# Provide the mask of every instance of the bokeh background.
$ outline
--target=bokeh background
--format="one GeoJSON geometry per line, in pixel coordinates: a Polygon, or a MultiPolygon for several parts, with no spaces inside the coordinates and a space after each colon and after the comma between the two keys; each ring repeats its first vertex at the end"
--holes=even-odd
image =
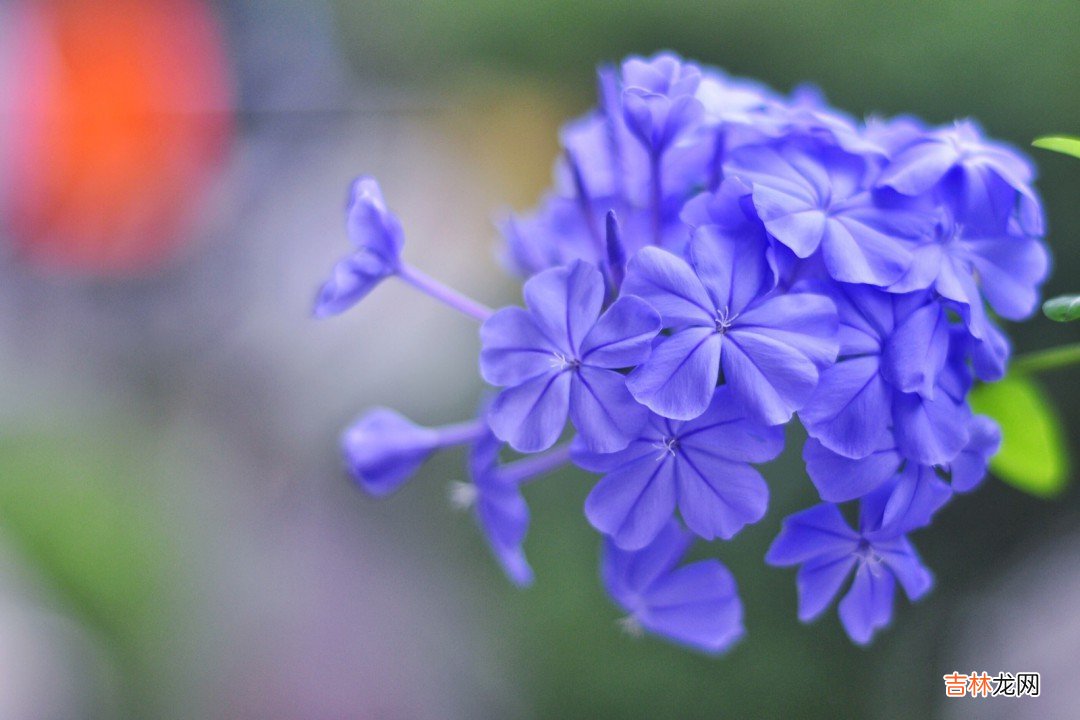
{"type": "MultiPolygon", "coordinates": [[[[761,559],[783,516],[816,501],[798,458],[800,431],[789,432],[789,452],[766,470],[774,497],[767,517],[729,542],[702,549],[733,568],[745,602],[748,637],[725,657],[711,658],[621,633],[597,578],[598,541],[580,512],[589,479],[571,471],[527,489],[534,519],[527,546],[538,582],[522,592],[503,579],[468,516],[451,510],[446,488],[462,474],[460,456],[439,457],[396,496],[378,503],[360,495],[340,470],[337,433],[363,407],[386,403],[425,423],[451,422],[472,410],[478,391],[475,327],[391,282],[341,319],[317,322],[308,317],[314,291],[345,245],[341,213],[348,180],[359,172],[376,174],[406,226],[410,259],[487,302],[514,302],[518,288],[499,269],[493,217],[532,204],[549,180],[558,124],[592,105],[595,64],[667,48],[786,89],[813,80],[839,106],[859,115],[912,112],[936,123],[973,115],[994,135],[1024,147],[1039,134],[1080,132],[1080,3],[1024,0],[901,2],[726,0],[475,0],[465,1],[325,0],[1,0],[0,7],[0,718],[6,720],[134,719],[681,718],[1071,718],[1080,698],[1080,493],[1074,485],[1054,500],[1035,499],[995,480],[951,505],[915,541],[939,580],[933,594],[913,607],[901,601],[893,626],[865,650],[849,644],[833,614],[808,627],[796,620],[793,573],[766,567],[761,559]],[[1039,700],[945,701],[941,676],[952,671],[1041,671],[1044,691],[1039,700]]],[[[1056,262],[1048,294],[1080,290],[1080,162],[1036,151],[1056,262]]],[[[1074,455],[1079,459],[1080,387],[1075,370],[1045,375],[1074,455]]],[[[1077,329],[1038,318],[1010,330],[1020,352],[1077,340],[1077,329]]]]}

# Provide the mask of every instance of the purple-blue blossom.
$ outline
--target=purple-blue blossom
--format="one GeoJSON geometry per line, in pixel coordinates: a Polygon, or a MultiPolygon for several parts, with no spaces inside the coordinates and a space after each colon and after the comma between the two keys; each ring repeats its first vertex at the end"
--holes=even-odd
{"type": "MultiPolygon", "coordinates": [[[[664,327],[672,331],[656,345],[649,358],[628,377],[627,385],[636,399],[659,415],[684,421],[700,415],[709,405],[721,371],[733,394],[759,419],[770,424],[785,423],[813,392],[820,372],[836,358],[836,313],[832,300],[818,294],[774,292],[777,280],[769,258],[769,243],[751,220],[713,224],[710,218],[692,232],[686,260],[658,248],[643,248],[629,263],[622,291],[642,298],[660,313],[664,327]]],[[[734,203],[734,212],[742,212],[737,194],[718,191],[722,203],[734,203]]]]}
{"type": "Polygon", "coordinates": [[[868,644],[875,633],[891,622],[896,584],[900,585],[911,601],[917,600],[926,594],[933,585],[933,577],[903,533],[894,528],[876,526],[872,513],[864,511],[858,533],[847,524],[836,505],[824,503],[791,516],[784,521],[783,529],[770,548],[766,558],[769,564],[781,566],[800,565],[797,577],[799,620],[808,623],[819,616],[839,593],[847,578],[854,572],[854,579],[838,606],[842,627],[857,644],[868,644]]]}
{"type": "Polygon", "coordinates": [[[677,506],[685,526],[704,540],[732,538],[740,529],[761,519],[767,510],[768,488],[762,476],[750,463],[765,463],[775,458],[783,448],[783,429],[753,420],[726,386],[717,388],[707,412],[690,421],[675,421],[653,414],[638,437],[624,450],[611,454],[591,453],[580,447],[573,455],[575,462],[584,469],[604,474],[585,502],[585,513],[591,524],[622,549],[635,550],[651,542],[671,518],[677,506]]]}
{"type": "Polygon", "coordinates": [[[867,286],[850,285],[833,291],[840,317],[840,359],[824,372],[814,394],[800,412],[800,419],[811,436],[836,453],[853,458],[865,457],[893,437],[906,457],[930,465],[947,463],[967,444],[969,410],[963,400],[968,384],[954,377],[964,370],[949,361],[949,345],[957,338],[949,332],[947,309],[928,294],[897,295],[879,292],[867,286]]]}
{"type": "MultiPolygon", "coordinates": [[[[1030,160],[968,121],[933,129],[915,117],[857,119],[829,105],[819,90],[803,86],[788,94],[664,53],[599,68],[597,107],[562,128],[553,184],[533,211],[511,214],[500,225],[507,268],[523,279],[524,306],[488,307],[406,262],[402,226],[372,178],[359,178],[351,188],[345,227],[352,247],[317,295],[316,316],[346,311],[391,276],[476,322],[479,376],[497,392],[474,416],[443,427],[422,427],[383,407],[364,413],[342,438],[347,468],[364,492],[379,497],[395,491],[437,451],[467,444],[466,481],[454,485],[454,499],[473,508],[481,532],[512,583],[527,586],[534,578],[523,549],[530,519],[521,487],[567,467],[593,484],[581,512],[602,538],[602,581],[632,630],[644,630],[706,653],[722,652],[744,634],[742,606],[732,574],[715,559],[679,564],[695,542],[723,543],[754,522],[779,532],[765,560],[772,565],[798,565],[799,618],[816,618],[843,590],[839,615],[850,638],[863,645],[891,620],[896,584],[914,601],[930,590],[933,581],[906,536],[931,531],[937,511],[981,485],[1003,438],[994,421],[973,414],[968,395],[977,382],[995,382],[1007,373],[1012,346],[1000,320],[1020,321],[1035,311],[1051,264],[1030,160]],[[811,482],[823,503],[782,520],[769,514],[769,483],[811,482]],[[783,450],[786,424],[800,422],[808,437],[802,452],[807,477],[770,478],[763,468],[783,450]],[[857,510],[858,529],[843,521],[857,510]]],[[[547,528],[536,527],[528,542],[545,543],[547,528]]],[[[434,351],[421,358],[440,372],[434,351]]]]}
{"type": "Polygon", "coordinates": [[[363,176],[355,180],[350,188],[346,217],[346,225],[348,238],[354,250],[335,265],[319,293],[314,312],[317,317],[324,317],[341,313],[362,299],[383,280],[397,272],[400,265],[400,256],[404,243],[403,231],[399,220],[387,207],[378,183],[374,178],[363,176]]]}
{"type": "Polygon", "coordinates": [[[797,139],[741,148],[733,153],[731,172],[752,185],[753,203],[770,236],[787,247],[799,258],[806,258],[818,252],[830,277],[840,282],[886,286],[901,278],[912,263],[910,243],[930,231],[930,217],[915,203],[875,192],[873,185],[879,162],[878,156],[854,154],[837,145],[797,139]]]}
{"type": "Polygon", "coordinates": [[[342,447],[347,470],[365,491],[377,497],[387,495],[395,491],[415,473],[431,455],[440,449],[471,442],[481,437],[486,431],[484,424],[475,420],[434,428],[419,426],[395,411],[387,408],[371,408],[355,421],[343,434],[342,447]]]}
{"type": "Polygon", "coordinates": [[[712,654],[723,652],[740,639],[744,632],[742,607],[733,574],[717,560],[704,560],[676,567],[692,543],[693,537],[673,522],[666,524],[649,545],[636,551],[623,550],[610,541],[605,542],[602,564],[602,575],[606,589],[615,601],[628,614],[623,625],[632,635],[640,629],[665,637],[670,640],[712,654]]]}
{"type": "Polygon", "coordinates": [[[649,355],[651,341],[661,327],[658,314],[639,298],[624,295],[602,313],[606,288],[602,275],[594,266],[579,260],[567,268],[552,268],[526,281],[524,291],[527,308],[503,308],[488,319],[481,328],[480,373],[487,382],[504,388],[492,403],[488,420],[494,434],[520,452],[537,452],[551,447],[562,434],[568,415],[585,443],[593,450],[612,453],[625,447],[645,422],[648,411],[634,401],[618,369],[636,366],[649,355]]]}
{"type": "Polygon", "coordinates": [[[464,507],[472,506],[479,526],[494,554],[509,579],[520,587],[533,583],[533,572],[524,554],[523,545],[529,523],[529,509],[521,491],[522,486],[534,478],[566,464],[569,451],[569,445],[551,449],[545,453],[508,463],[501,462],[500,455],[505,445],[486,429],[470,448],[468,463],[469,482],[456,484],[452,487],[452,496],[455,502],[464,507]]]}

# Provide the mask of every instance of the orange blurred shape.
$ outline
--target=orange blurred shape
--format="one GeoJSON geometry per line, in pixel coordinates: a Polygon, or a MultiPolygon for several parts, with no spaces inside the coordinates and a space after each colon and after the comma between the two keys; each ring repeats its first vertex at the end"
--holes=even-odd
{"type": "Polygon", "coordinates": [[[211,10],[200,0],[59,0],[49,3],[29,1],[10,11],[8,41],[10,127],[7,131],[6,197],[0,197],[4,223],[19,257],[54,270],[104,276],[135,274],[155,270],[174,256],[182,243],[195,205],[223,158],[232,132],[231,89],[222,34],[211,10]]]}

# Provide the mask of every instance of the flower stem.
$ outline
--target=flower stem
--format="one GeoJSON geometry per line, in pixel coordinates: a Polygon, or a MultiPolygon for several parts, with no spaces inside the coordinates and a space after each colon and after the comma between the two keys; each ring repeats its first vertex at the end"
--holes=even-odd
{"type": "Polygon", "coordinates": [[[422,292],[450,307],[481,322],[487,320],[493,313],[492,309],[472,299],[449,287],[407,263],[401,263],[397,273],[398,277],[422,292]]]}
{"type": "Polygon", "coordinates": [[[440,446],[446,447],[474,442],[482,437],[487,430],[484,422],[478,418],[454,424],[434,428],[438,434],[440,446]]]}
{"type": "Polygon", "coordinates": [[[500,469],[504,478],[521,484],[562,467],[570,462],[570,443],[567,442],[556,446],[545,452],[534,455],[509,463],[500,469]]]}
{"type": "Polygon", "coordinates": [[[1017,372],[1034,373],[1080,364],[1080,343],[1074,343],[1044,350],[1024,354],[1016,358],[1011,365],[1012,369],[1017,372]]]}

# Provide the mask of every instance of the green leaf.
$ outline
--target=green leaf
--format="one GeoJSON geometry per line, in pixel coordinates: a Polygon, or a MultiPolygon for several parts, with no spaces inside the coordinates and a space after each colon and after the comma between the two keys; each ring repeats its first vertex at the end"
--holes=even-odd
{"type": "Polygon", "coordinates": [[[1043,312],[1049,319],[1060,322],[1068,322],[1080,319],[1080,295],[1066,295],[1047,300],[1043,305],[1043,312]]]}
{"type": "Polygon", "coordinates": [[[1032,146],[1080,158],[1080,138],[1069,136],[1046,136],[1035,140],[1032,144],[1032,146]]]}
{"type": "Polygon", "coordinates": [[[971,392],[970,401],[975,412],[993,417],[1001,426],[1003,437],[1001,449],[991,460],[990,469],[1000,479],[1022,491],[1041,497],[1051,497],[1061,492],[1066,486],[1069,474],[1069,460],[1059,418],[1040,385],[1028,376],[1011,375],[997,383],[980,385],[971,392]]]}

